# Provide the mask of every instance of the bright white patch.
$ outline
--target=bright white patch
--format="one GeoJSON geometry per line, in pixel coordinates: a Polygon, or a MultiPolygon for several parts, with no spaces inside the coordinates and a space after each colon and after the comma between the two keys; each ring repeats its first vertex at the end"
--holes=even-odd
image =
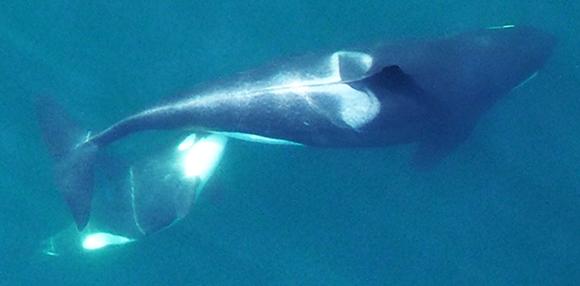
{"type": "Polygon", "coordinates": [[[206,137],[203,137],[196,141],[195,140],[195,135],[190,135],[178,146],[178,150],[181,154],[182,166],[184,176],[188,178],[199,178],[203,183],[210,177],[222,156],[227,141],[226,137],[218,135],[210,135],[206,137]]]}
{"type": "Polygon", "coordinates": [[[367,71],[372,67],[373,59],[370,55],[361,52],[345,51],[339,51],[331,54],[331,65],[333,69],[335,75],[342,80],[346,81],[359,79],[366,74],[367,71]]]}
{"type": "Polygon", "coordinates": [[[380,111],[380,103],[376,97],[370,91],[362,92],[354,89],[347,85],[341,85],[341,88],[346,90],[341,92],[342,99],[341,102],[341,113],[343,121],[355,129],[362,127],[376,117],[380,111]]]}
{"type": "MultiPolygon", "coordinates": [[[[320,85],[312,85],[310,86],[306,83],[301,84],[295,81],[292,91],[299,95],[305,95],[305,99],[310,96],[315,97],[319,94],[333,95],[337,99],[340,104],[340,115],[342,120],[351,127],[355,129],[362,127],[376,117],[380,111],[380,102],[372,92],[368,89],[366,92],[355,89],[346,84],[340,83],[320,85]],[[301,92],[294,92],[297,90],[301,92]]],[[[240,133],[224,133],[226,136],[248,141],[273,144],[288,144],[288,142],[283,140],[264,137],[256,135],[240,133]]],[[[289,90],[278,90],[279,93],[287,93],[289,90]]]]}
{"type": "Polygon", "coordinates": [[[311,89],[313,93],[320,92],[318,93],[332,94],[337,98],[340,104],[340,108],[339,112],[342,120],[348,125],[354,129],[358,129],[371,121],[379,114],[381,105],[379,101],[373,93],[367,90],[366,92],[357,90],[346,84],[332,84],[334,85],[322,86],[311,89]]]}
{"type": "Polygon", "coordinates": [[[304,83],[297,81],[289,84],[289,89],[293,92],[297,94],[304,94],[308,92],[308,86],[304,85],[304,83]]]}
{"type": "Polygon", "coordinates": [[[308,74],[288,72],[281,73],[275,76],[271,82],[274,84],[266,88],[260,89],[260,92],[268,91],[278,93],[285,93],[289,90],[297,94],[304,94],[310,91],[310,88],[317,86],[348,81],[357,80],[365,76],[372,66],[373,62],[373,58],[369,55],[361,52],[349,51],[339,51],[330,55],[326,64],[319,71],[312,74],[308,74]]]}
{"type": "Polygon", "coordinates": [[[327,77],[319,78],[314,79],[304,78],[299,74],[288,73],[290,74],[280,74],[276,76],[275,82],[279,82],[281,84],[274,85],[258,91],[261,93],[268,92],[284,94],[290,92],[288,91],[301,95],[303,95],[309,92],[311,87],[322,85],[335,83],[340,82],[340,75],[337,73],[331,75],[327,77]]]}
{"type": "Polygon", "coordinates": [[[233,132],[213,132],[216,134],[222,135],[240,140],[258,143],[268,144],[283,145],[291,145],[302,146],[302,144],[291,141],[280,139],[271,138],[258,135],[252,134],[233,132]]]}
{"type": "Polygon", "coordinates": [[[196,140],[196,134],[192,134],[182,141],[178,146],[178,151],[185,151],[191,148],[195,142],[196,140]]]}
{"type": "Polygon", "coordinates": [[[515,26],[516,25],[508,24],[510,25],[506,25],[496,26],[488,27],[487,29],[491,30],[504,29],[514,28],[515,26]]]}
{"type": "Polygon", "coordinates": [[[90,251],[100,249],[106,247],[110,245],[120,245],[128,243],[135,240],[129,238],[104,232],[99,232],[97,233],[92,233],[85,236],[82,242],[82,247],[86,250],[90,251]]]}

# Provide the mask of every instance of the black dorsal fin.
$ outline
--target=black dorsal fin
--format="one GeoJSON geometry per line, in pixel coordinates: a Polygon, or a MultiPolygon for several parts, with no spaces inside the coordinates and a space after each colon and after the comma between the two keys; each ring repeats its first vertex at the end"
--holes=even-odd
{"type": "Polygon", "coordinates": [[[385,89],[394,93],[416,95],[422,94],[423,92],[420,86],[416,84],[414,79],[403,71],[398,65],[391,65],[385,67],[378,72],[364,79],[350,85],[358,89],[367,89],[376,90],[385,89]]]}
{"type": "Polygon", "coordinates": [[[380,86],[392,92],[399,93],[404,93],[417,94],[422,92],[421,88],[417,85],[412,77],[407,74],[397,65],[385,66],[380,72],[379,72],[366,79],[367,83],[372,86],[380,86]]]}

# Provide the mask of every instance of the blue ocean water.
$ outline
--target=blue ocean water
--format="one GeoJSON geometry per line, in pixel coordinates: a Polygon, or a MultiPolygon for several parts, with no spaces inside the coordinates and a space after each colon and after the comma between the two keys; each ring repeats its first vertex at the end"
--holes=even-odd
{"type": "Polygon", "coordinates": [[[576,285],[580,280],[580,132],[576,123],[580,113],[580,39],[575,31],[580,24],[580,3],[575,1],[287,1],[204,1],[99,1],[94,3],[66,1],[3,1],[0,9],[0,285],[467,285],[576,285]],[[41,140],[34,114],[33,99],[40,94],[53,95],[86,124],[101,128],[165,96],[180,93],[197,83],[257,65],[278,57],[362,42],[451,34],[475,28],[506,24],[532,24],[556,35],[560,43],[542,74],[500,102],[483,118],[466,144],[432,172],[418,173],[409,168],[410,147],[363,150],[329,150],[232,143],[207,190],[216,194],[199,204],[185,220],[171,228],[136,243],[88,255],[50,257],[40,254],[40,242],[71,223],[71,219],[52,181],[52,163],[41,140]]]}

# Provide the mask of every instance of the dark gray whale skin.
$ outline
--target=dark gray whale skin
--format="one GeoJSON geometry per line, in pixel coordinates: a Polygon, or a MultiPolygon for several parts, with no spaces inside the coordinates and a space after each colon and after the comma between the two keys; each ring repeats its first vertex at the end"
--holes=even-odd
{"type": "Polygon", "coordinates": [[[184,129],[202,132],[218,132],[238,137],[253,135],[285,142],[322,147],[379,147],[397,144],[418,143],[413,163],[420,168],[430,168],[466,139],[481,115],[499,99],[537,73],[545,64],[556,44],[553,36],[532,27],[505,26],[478,30],[441,38],[402,41],[342,50],[279,61],[267,66],[201,86],[189,93],[128,117],[91,136],[85,132],[60,130],[60,126],[70,126],[69,120],[50,111],[51,104],[40,104],[41,122],[53,122],[43,126],[50,147],[57,159],[57,181],[72,212],[78,227],[82,230],[88,219],[92,189],[93,163],[97,150],[134,133],[149,130],[184,129]]]}

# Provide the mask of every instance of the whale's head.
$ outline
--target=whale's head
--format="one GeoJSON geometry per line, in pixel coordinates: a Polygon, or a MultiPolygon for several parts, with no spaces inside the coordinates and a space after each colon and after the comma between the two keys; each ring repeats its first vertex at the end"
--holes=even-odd
{"type": "Polygon", "coordinates": [[[496,92],[508,91],[522,84],[536,75],[539,70],[544,67],[546,63],[552,54],[556,44],[556,40],[554,36],[539,29],[527,26],[523,26],[505,25],[507,26],[492,27],[482,30],[469,37],[465,48],[472,50],[478,56],[473,58],[480,61],[471,68],[478,68],[487,75],[490,85],[497,88],[496,92]]]}

